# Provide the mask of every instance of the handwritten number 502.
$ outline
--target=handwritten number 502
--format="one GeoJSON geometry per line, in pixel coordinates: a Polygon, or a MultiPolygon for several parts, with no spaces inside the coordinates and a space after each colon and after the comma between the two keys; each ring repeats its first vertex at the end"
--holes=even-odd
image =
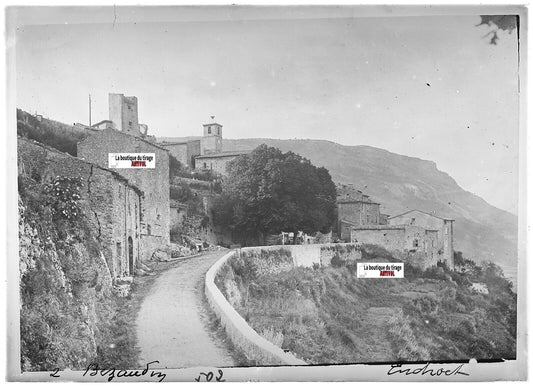
{"type": "Polygon", "coordinates": [[[218,372],[219,375],[215,377],[213,372],[211,372],[211,371],[207,373],[201,372],[199,376],[196,378],[195,379],[196,382],[200,382],[203,376],[205,377],[205,381],[207,382],[211,382],[214,377],[216,380],[216,382],[225,382],[225,380],[223,378],[222,380],[223,374],[222,370],[219,369],[218,372]]]}

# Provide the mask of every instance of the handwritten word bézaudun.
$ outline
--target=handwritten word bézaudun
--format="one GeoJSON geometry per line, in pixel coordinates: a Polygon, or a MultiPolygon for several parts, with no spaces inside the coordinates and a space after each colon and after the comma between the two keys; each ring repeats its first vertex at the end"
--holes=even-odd
{"type": "Polygon", "coordinates": [[[166,378],[166,374],[161,372],[155,371],[150,371],[150,365],[152,364],[159,363],[159,361],[153,361],[146,364],[146,367],[142,370],[121,370],[113,368],[109,369],[100,369],[98,365],[93,363],[89,364],[86,369],[83,375],[84,376],[88,375],[93,377],[99,374],[103,377],[107,377],[107,379],[110,383],[114,378],[122,378],[141,377],[145,376],[150,373],[149,377],[151,378],[154,377],[161,382],[166,378]]]}
{"type": "Polygon", "coordinates": [[[441,368],[434,370],[433,368],[429,368],[430,363],[428,363],[422,367],[413,369],[407,368],[402,369],[402,364],[392,364],[387,374],[390,375],[398,374],[413,375],[422,375],[439,376],[443,375],[447,376],[458,375],[462,375],[469,376],[469,374],[460,370],[465,364],[458,365],[455,369],[447,369],[441,368]]]}

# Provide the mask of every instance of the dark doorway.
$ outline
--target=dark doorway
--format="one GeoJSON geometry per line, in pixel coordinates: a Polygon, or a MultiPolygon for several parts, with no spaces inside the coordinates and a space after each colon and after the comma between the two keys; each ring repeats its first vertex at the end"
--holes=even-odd
{"type": "Polygon", "coordinates": [[[134,262],[133,245],[133,241],[131,237],[128,237],[128,250],[129,270],[129,274],[133,276],[134,274],[134,262]]]}

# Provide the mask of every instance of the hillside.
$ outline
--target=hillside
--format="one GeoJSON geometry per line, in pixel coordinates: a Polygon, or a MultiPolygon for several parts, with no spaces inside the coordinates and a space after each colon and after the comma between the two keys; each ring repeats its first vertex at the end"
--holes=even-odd
{"type": "Polygon", "coordinates": [[[51,183],[42,182],[39,174],[34,172],[31,176],[24,174],[19,175],[18,182],[20,297],[20,361],[22,371],[51,371],[55,369],[85,369],[89,363],[98,363],[101,367],[130,368],[136,365],[136,353],[131,327],[124,318],[128,316],[129,297],[122,297],[115,291],[100,243],[95,232],[89,225],[86,215],[82,212],[79,194],[80,181],[72,178],[65,179],[58,177],[51,183]]]}
{"type": "Polygon", "coordinates": [[[492,206],[481,198],[463,189],[447,174],[438,170],[434,162],[392,153],[385,150],[367,146],[345,146],[331,142],[318,140],[225,139],[223,146],[225,150],[243,150],[252,149],[262,143],[279,148],[284,152],[291,150],[311,160],[314,165],[327,167],[335,182],[352,183],[382,205],[382,213],[394,215],[409,209],[418,209],[455,219],[455,249],[463,252],[470,258],[477,260],[489,260],[506,265],[515,265],[517,256],[517,217],[509,213],[492,206]]]}
{"type": "MultiPolygon", "coordinates": [[[[516,294],[512,292],[510,283],[504,279],[500,269],[493,264],[481,267],[459,256],[458,261],[469,269],[461,273],[438,267],[423,271],[407,264],[404,279],[369,279],[357,278],[357,268],[340,249],[331,261],[331,265],[311,268],[293,267],[290,252],[282,250],[244,254],[232,258],[222,268],[215,281],[218,287],[236,310],[257,332],[279,347],[312,364],[364,363],[371,362],[466,360],[473,359],[515,359],[516,347],[516,294]],[[487,292],[481,293],[474,290],[477,283],[486,284],[487,292]]],[[[366,262],[398,262],[392,255],[379,247],[367,245],[362,247],[362,259],[366,262]]]]}

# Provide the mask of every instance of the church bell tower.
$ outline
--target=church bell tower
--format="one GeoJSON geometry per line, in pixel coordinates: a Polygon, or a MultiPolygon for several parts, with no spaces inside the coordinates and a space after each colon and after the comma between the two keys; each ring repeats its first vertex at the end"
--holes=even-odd
{"type": "Polygon", "coordinates": [[[215,116],[211,116],[211,121],[207,124],[203,124],[203,136],[201,140],[201,155],[209,154],[218,153],[222,151],[222,125],[214,121],[215,116]]]}

